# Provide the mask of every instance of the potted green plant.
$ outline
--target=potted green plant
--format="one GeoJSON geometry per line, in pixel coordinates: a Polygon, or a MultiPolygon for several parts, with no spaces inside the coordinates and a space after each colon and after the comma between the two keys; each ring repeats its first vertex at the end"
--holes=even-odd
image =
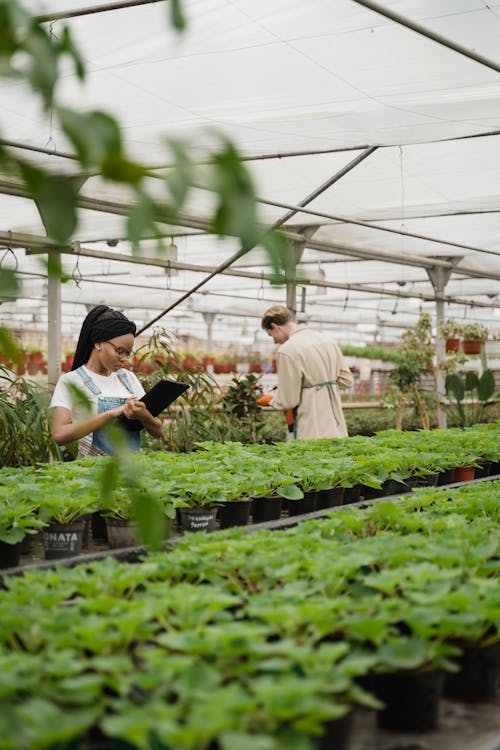
{"type": "Polygon", "coordinates": [[[479,323],[466,323],[461,326],[460,330],[462,337],[462,349],[465,354],[479,354],[481,350],[481,344],[485,342],[488,338],[488,331],[487,327],[479,323]]]}
{"type": "Polygon", "coordinates": [[[445,380],[445,389],[446,395],[450,401],[450,405],[462,428],[479,422],[483,419],[496,388],[494,376],[491,370],[487,368],[479,375],[473,371],[468,371],[464,378],[456,373],[448,374],[445,380]],[[467,404],[465,400],[466,394],[469,394],[467,404]]]}
{"type": "Polygon", "coordinates": [[[38,515],[38,506],[36,502],[31,502],[23,497],[16,496],[15,488],[7,487],[0,487],[0,568],[16,566],[19,561],[21,550],[21,543],[27,534],[33,534],[45,525],[38,515]]]}
{"type": "Polygon", "coordinates": [[[440,336],[445,339],[445,352],[458,352],[460,343],[461,323],[448,319],[441,322],[439,329],[440,336]]]}
{"type": "Polygon", "coordinates": [[[59,559],[74,556],[80,554],[82,548],[84,528],[87,516],[97,509],[97,501],[85,486],[76,482],[72,488],[72,481],[68,481],[59,486],[51,485],[50,495],[46,495],[40,505],[39,510],[40,516],[45,522],[42,534],[45,559],[59,559]]]}

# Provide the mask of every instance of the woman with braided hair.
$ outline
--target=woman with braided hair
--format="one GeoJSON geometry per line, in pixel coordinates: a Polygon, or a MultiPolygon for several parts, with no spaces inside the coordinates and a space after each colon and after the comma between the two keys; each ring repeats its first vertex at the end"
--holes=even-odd
{"type": "MultiPolygon", "coordinates": [[[[104,428],[119,416],[140,421],[149,434],[160,439],[162,435],[162,425],[160,420],[152,416],[140,399],[145,392],[134,373],[121,367],[132,354],[136,325],[121,313],[104,305],[98,305],[88,313],[82,325],[73,362],[72,371],[61,376],[55,388],[51,403],[53,409],[52,432],[55,442],[62,445],[79,440],[78,458],[88,455],[113,454],[113,446],[104,428]]],[[[132,450],[140,449],[140,432],[126,432],[132,450]]]]}

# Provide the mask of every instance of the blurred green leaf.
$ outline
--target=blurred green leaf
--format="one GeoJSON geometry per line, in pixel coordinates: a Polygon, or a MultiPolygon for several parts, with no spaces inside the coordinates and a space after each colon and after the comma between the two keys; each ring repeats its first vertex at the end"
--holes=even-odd
{"type": "Polygon", "coordinates": [[[5,268],[0,268],[0,299],[3,298],[12,299],[17,297],[20,291],[20,285],[18,277],[13,269],[5,268]]]}
{"type": "Polygon", "coordinates": [[[186,27],[187,23],[182,11],[181,0],[170,0],[169,6],[171,21],[174,28],[178,31],[183,31],[186,27]]]}
{"type": "MultiPolygon", "coordinates": [[[[16,342],[13,338],[8,330],[2,326],[0,326],[0,352],[10,358],[14,362],[18,361],[21,352],[19,347],[16,342]]],[[[1,280],[1,273],[0,278],[1,280]]]]}
{"type": "Polygon", "coordinates": [[[134,516],[140,536],[145,545],[153,549],[159,549],[163,541],[167,535],[167,521],[165,515],[157,501],[151,495],[139,493],[136,490],[133,494],[133,508],[134,516]]]}

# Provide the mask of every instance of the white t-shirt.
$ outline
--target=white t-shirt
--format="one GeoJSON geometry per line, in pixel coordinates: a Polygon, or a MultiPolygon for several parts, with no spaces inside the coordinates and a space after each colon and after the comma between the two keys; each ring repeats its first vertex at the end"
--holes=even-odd
{"type": "Polygon", "coordinates": [[[98,414],[98,398],[108,396],[127,398],[134,395],[140,398],[145,394],[144,389],[134,373],[127,370],[126,376],[130,385],[133,390],[133,394],[128,391],[119,378],[116,371],[107,376],[99,375],[84,368],[91,379],[100,390],[101,394],[94,394],[85,384],[80,375],[73,371],[61,375],[55,387],[50,406],[55,407],[64,407],[70,411],[72,423],[75,423],[98,414]],[[90,401],[90,411],[85,407],[84,403],[80,403],[76,400],[74,395],[68,387],[68,382],[77,387],[90,401]]]}

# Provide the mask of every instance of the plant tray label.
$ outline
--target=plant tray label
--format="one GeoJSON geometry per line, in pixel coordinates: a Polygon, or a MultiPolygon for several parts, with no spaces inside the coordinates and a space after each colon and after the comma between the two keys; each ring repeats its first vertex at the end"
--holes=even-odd
{"type": "Polygon", "coordinates": [[[44,544],[44,550],[68,550],[73,551],[77,549],[78,535],[74,532],[43,532],[44,544]]]}

